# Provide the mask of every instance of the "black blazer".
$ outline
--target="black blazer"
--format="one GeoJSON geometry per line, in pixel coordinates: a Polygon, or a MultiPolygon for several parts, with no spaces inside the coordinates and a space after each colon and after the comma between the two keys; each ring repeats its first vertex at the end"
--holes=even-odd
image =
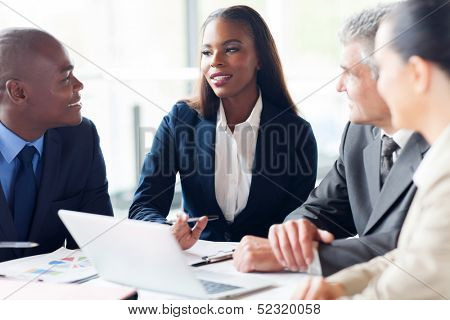
{"type": "Polygon", "coordinates": [[[349,123],[345,128],[341,144],[340,155],[334,166],[320,184],[311,194],[303,206],[291,213],[285,220],[304,218],[309,219],[320,228],[327,230],[334,234],[337,239],[331,245],[319,244],[319,254],[323,275],[327,276],[349,266],[367,261],[376,256],[382,255],[396,248],[399,233],[416,190],[412,180],[413,174],[422,160],[429,146],[420,134],[414,133],[401,151],[400,155],[393,166],[382,189],[380,191],[380,168],[381,146],[380,129],[367,125],[355,125],[349,123]],[[359,234],[359,238],[345,239],[359,234]]]}
{"type": "MultiPolygon", "coordinates": [[[[24,250],[0,249],[0,262],[25,256],[51,252],[61,247],[66,239],[68,248],[76,248],[76,244],[59,218],[56,212],[60,209],[74,210],[111,216],[113,215],[108,189],[105,165],[99,144],[99,138],[94,124],[90,120],[84,119],[80,125],[73,127],[66,127],[48,130],[45,135],[42,163],[42,174],[37,199],[36,207],[30,229],[29,240],[39,243],[38,247],[24,250]]],[[[17,241],[17,233],[3,192],[0,185],[0,241],[17,241]]]]}
{"type": "Polygon", "coordinates": [[[310,124],[290,110],[283,110],[263,99],[263,105],[257,142],[249,197],[246,208],[236,216],[234,222],[230,224],[226,221],[215,197],[215,149],[216,115],[209,120],[201,116],[184,102],[178,102],[163,120],[155,136],[151,151],[147,154],[142,170],[140,181],[129,214],[130,219],[164,222],[173,198],[176,173],[180,174],[183,198],[183,210],[192,217],[207,215],[219,215],[220,220],[209,222],[200,239],[216,241],[238,241],[245,235],[267,236],[269,227],[273,224],[282,222],[288,213],[303,203],[314,186],[316,178],[317,162],[317,148],[315,139],[310,124]]]}

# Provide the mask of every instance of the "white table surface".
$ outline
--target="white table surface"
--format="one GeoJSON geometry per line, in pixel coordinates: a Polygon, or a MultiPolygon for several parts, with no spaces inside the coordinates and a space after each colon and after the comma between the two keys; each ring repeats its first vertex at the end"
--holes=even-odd
{"type": "MultiPolygon", "coordinates": [[[[250,300],[254,299],[263,300],[272,300],[289,299],[298,285],[308,275],[300,273],[283,272],[273,273],[243,273],[239,272],[234,268],[232,260],[228,260],[197,267],[189,267],[195,270],[203,270],[236,277],[240,277],[244,278],[248,277],[259,278],[263,281],[273,283],[273,286],[233,298],[236,299],[245,299],[250,300]]],[[[184,253],[186,257],[186,263],[192,263],[192,261],[196,261],[206,254],[209,255],[214,252],[228,251],[236,247],[237,243],[218,243],[199,240],[195,246],[184,253]]],[[[60,251],[66,249],[59,249],[53,253],[24,258],[1,263],[0,267],[11,272],[11,268],[18,271],[29,268],[34,265],[38,261],[52,259],[52,257],[60,251]]],[[[138,290],[139,294],[139,299],[165,300],[172,299],[187,299],[187,297],[178,296],[171,294],[156,292],[145,290],[138,290]]],[[[107,281],[101,278],[97,278],[81,284],[79,286],[88,285],[109,286],[114,287],[122,285],[107,281]]],[[[62,252],[63,256],[67,255],[67,252],[62,252]]],[[[168,283],[168,286],[177,284],[168,283]]],[[[72,254],[74,251],[67,251],[72,254]]],[[[151,276],[151,271],[148,275],[151,276]]]]}
{"type": "MultiPolygon", "coordinates": [[[[242,277],[257,277],[265,280],[274,283],[273,287],[266,288],[259,291],[250,293],[236,297],[233,299],[256,300],[282,300],[289,299],[300,282],[307,276],[306,274],[285,272],[269,273],[243,273],[236,271],[231,260],[222,262],[216,263],[204,266],[198,268],[213,272],[242,277]]],[[[178,296],[171,294],[156,292],[145,290],[138,290],[140,300],[160,300],[183,299],[189,299],[186,297],[178,296]]],[[[104,286],[115,286],[117,285],[102,279],[95,279],[86,283],[90,285],[97,284],[104,286]]]]}

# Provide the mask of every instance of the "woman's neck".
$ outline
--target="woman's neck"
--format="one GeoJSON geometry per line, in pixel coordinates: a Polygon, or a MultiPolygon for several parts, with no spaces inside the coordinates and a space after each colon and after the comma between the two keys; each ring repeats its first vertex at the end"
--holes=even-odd
{"type": "Polygon", "coordinates": [[[437,116],[436,116],[431,119],[425,122],[420,131],[429,144],[433,144],[445,130],[450,124],[450,114],[445,115],[437,116]]]}
{"type": "MultiPolygon", "coordinates": [[[[418,125],[419,131],[430,144],[433,144],[450,124],[450,107],[449,103],[450,99],[450,92],[444,92],[444,93],[434,97],[434,99],[430,99],[426,105],[424,115],[417,121],[421,124],[418,125]]],[[[450,85],[447,89],[450,91],[450,85]]]]}
{"type": "Polygon", "coordinates": [[[257,86],[251,90],[251,92],[247,92],[238,96],[229,98],[223,98],[222,101],[223,106],[227,121],[227,124],[231,131],[233,131],[235,126],[236,125],[243,122],[247,120],[251,114],[254,107],[259,97],[259,90],[257,86]]]}

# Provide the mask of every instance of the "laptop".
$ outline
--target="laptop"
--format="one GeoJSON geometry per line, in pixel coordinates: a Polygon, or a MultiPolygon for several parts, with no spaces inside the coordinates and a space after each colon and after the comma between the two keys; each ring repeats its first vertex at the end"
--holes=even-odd
{"type": "Polygon", "coordinates": [[[91,260],[101,277],[106,280],[142,289],[201,299],[219,299],[233,297],[268,287],[273,284],[255,276],[244,274],[240,276],[226,275],[203,270],[189,266],[181,248],[171,233],[169,226],[155,223],[125,219],[119,219],[105,216],[65,210],[59,210],[59,216],[85,255],[91,260]]]}

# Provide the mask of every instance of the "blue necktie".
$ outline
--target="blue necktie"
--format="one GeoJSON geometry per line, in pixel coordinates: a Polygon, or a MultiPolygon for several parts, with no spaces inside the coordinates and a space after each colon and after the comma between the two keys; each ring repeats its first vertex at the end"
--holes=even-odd
{"type": "Polygon", "coordinates": [[[14,222],[18,235],[19,241],[24,241],[28,239],[28,234],[31,221],[33,216],[37,192],[37,185],[32,163],[32,160],[36,150],[34,146],[25,146],[17,156],[20,162],[19,168],[16,177],[14,189],[14,222]]]}

